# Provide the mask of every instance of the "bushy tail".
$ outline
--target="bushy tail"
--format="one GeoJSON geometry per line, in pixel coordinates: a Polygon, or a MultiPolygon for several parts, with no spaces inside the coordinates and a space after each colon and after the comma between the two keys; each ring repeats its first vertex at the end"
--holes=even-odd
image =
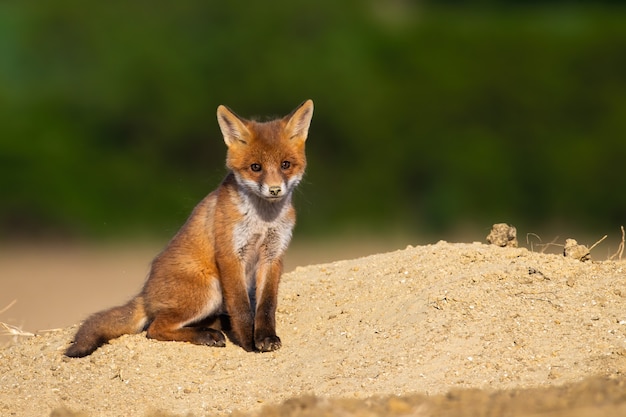
{"type": "Polygon", "coordinates": [[[75,336],[73,344],[66,350],[65,355],[69,357],[85,357],[110,340],[121,336],[125,334],[131,334],[141,332],[147,323],[147,315],[145,311],[143,297],[139,295],[124,305],[99,312],[92,315],[81,325],[75,336]]]}

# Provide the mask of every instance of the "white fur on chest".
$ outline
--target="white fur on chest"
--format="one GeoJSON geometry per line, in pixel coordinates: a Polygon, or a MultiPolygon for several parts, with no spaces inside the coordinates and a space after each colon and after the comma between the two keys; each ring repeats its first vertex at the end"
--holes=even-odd
{"type": "Polygon", "coordinates": [[[289,201],[271,203],[260,200],[253,196],[244,195],[238,207],[243,217],[234,227],[233,241],[234,251],[246,266],[247,274],[253,272],[259,262],[269,262],[282,257],[290,241],[294,224],[289,214],[291,206],[289,201]]]}

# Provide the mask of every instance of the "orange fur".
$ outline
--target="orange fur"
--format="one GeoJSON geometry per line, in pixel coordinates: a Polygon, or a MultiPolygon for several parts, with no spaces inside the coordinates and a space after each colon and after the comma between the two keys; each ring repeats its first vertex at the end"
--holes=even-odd
{"type": "Polygon", "coordinates": [[[141,292],[125,305],[91,315],[80,327],[65,355],[72,357],[82,357],[90,354],[103,344],[123,334],[134,333],[147,329],[147,337],[165,341],[184,341],[200,345],[225,346],[225,336],[215,325],[206,326],[224,313],[229,317],[233,340],[246,350],[270,351],[280,348],[281,342],[275,331],[275,315],[279,282],[282,271],[282,257],[289,243],[295,220],[295,211],[291,203],[292,193],[302,177],[306,166],[305,143],[313,111],[313,103],[309,99],[284,118],[263,123],[242,119],[224,106],[218,106],[217,118],[228,149],[226,162],[229,172],[219,187],[197,205],[185,224],[153,262],[149,276],[141,292]]]}

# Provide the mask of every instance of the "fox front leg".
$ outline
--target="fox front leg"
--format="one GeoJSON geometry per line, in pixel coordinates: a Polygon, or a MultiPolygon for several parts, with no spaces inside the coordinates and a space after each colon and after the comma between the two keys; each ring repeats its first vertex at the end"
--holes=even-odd
{"type": "Polygon", "coordinates": [[[255,347],[258,351],[265,352],[277,350],[281,347],[281,339],[276,335],[275,314],[277,305],[278,287],[279,282],[282,271],[282,261],[275,261],[267,265],[260,267],[257,274],[256,289],[256,298],[257,302],[255,315],[254,338],[255,347]]]}

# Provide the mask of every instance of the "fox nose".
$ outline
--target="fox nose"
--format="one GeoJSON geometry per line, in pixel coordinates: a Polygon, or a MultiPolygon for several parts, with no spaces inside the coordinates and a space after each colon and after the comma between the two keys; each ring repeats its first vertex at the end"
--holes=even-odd
{"type": "Polygon", "coordinates": [[[281,194],[282,190],[280,186],[270,186],[269,189],[269,191],[272,196],[278,196],[281,194]]]}

